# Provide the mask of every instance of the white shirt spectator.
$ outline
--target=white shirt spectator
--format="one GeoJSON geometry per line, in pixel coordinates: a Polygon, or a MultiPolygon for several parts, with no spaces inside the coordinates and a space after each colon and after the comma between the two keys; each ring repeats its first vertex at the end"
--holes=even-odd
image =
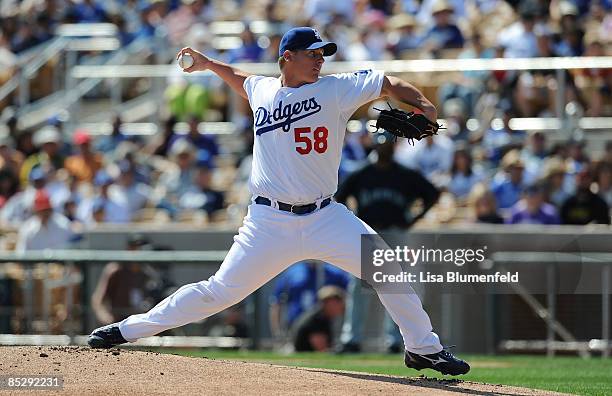
{"type": "Polygon", "coordinates": [[[130,220],[131,221],[141,209],[143,209],[152,193],[152,189],[147,185],[143,183],[134,183],[128,186],[123,186],[118,184],[114,184],[110,187],[108,192],[110,200],[117,203],[121,206],[127,208],[130,220]]]}
{"type": "Polygon", "coordinates": [[[414,143],[416,144],[412,147],[407,139],[402,139],[394,155],[394,159],[402,165],[421,172],[426,177],[431,181],[438,175],[445,174],[449,172],[452,166],[452,161],[454,150],[454,143],[449,137],[442,135],[438,135],[433,138],[433,143],[428,146],[426,138],[414,143]]]}
{"type": "Polygon", "coordinates": [[[458,172],[451,176],[450,181],[448,185],[448,191],[452,193],[456,198],[463,199],[467,197],[472,189],[477,183],[481,182],[484,178],[481,172],[475,171],[473,170],[469,176],[458,172]]]}
{"type": "Polygon", "coordinates": [[[518,21],[504,29],[498,33],[498,44],[502,45],[505,49],[504,53],[504,57],[509,58],[527,58],[536,57],[538,54],[537,38],[534,32],[526,31],[522,22],[518,21]]]}
{"type": "Polygon", "coordinates": [[[354,8],[354,0],[336,0],[332,1],[326,0],[306,0],[304,3],[304,17],[307,19],[315,19],[318,23],[322,23],[322,21],[330,21],[333,14],[338,14],[344,16],[349,21],[353,20],[354,8]]]}
{"type": "Polygon", "coordinates": [[[16,250],[18,252],[22,252],[34,250],[53,249],[60,249],[67,248],[73,235],[70,226],[70,221],[64,216],[58,213],[53,213],[49,219],[46,225],[43,225],[39,216],[35,215],[26,220],[19,229],[16,250]]]}
{"type": "Polygon", "coordinates": [[[104,215],[104,222],[111,223],[127,223],[131,221],[130,212],[129,207],[126,200],[121,200],[117,201],[111,198],[95,197],[94,198],[84,199],[79,205],[77,211],[77,218],[85,224],[90,226],[96,223],[93,214],[95,205],[99,203],[103,205],[104,215]]]}
{"type": "MultiPolygon", "coordinates": [[[[423,1],[416,17],[421,25],[426,26],[433,24],[433,18],[432,13],[433,7],[438,0],[423,0],[423,1]]],[[[460,21],[467,18],[467,0],[448,0],[453,9],[453,13],[455,21],[456,22],[460,21]]]]}
{"type": "Polygon", "coordinates": [[[3,224],[11,225],[17,227],[24,221],[29,218],[32,213],[32,205],[34,201],[36,190],[34,187],[29,186],[23,191],[17,193],[8,200],[0,212],[0,219],[3,224]]]}

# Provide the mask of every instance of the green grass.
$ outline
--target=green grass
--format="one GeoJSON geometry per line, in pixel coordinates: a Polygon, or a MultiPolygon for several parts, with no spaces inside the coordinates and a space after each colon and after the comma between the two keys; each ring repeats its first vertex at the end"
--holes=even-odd
{"type": "MultiPolygon", "coordinates": [[[[548,358],[541,356],[470,356],[460,355],[471,363],[472,371],[460,379],[493,384],[502,384],[555,391],[580,395],[612,395],[612,359],[604,360],[597,358],[586,360],[576,357],[564,357],[548,358]]],[[[404,367],[401,355],[364,354],[354,355],[336,355],[316,353],[298,353],[289,355],[267,352],[204,350],[173,350],[161,349],[165,353],[173,353],[187,356],[270,363],[280,365],[331,369],[413,377],[423,373],[429,377],[448,378],[453,377],[442,376],[433,370],[414,371],[404,367]]]]}

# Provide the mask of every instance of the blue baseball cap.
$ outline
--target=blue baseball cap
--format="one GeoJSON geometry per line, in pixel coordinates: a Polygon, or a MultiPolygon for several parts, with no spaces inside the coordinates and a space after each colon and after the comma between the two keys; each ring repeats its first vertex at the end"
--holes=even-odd
{"type": "Polygon", "coordinates": [[[206,150],[202,149],[197,152],[195,166],[199,168],[205,168],[211,170],[215,168],[214,158],[213,157],[208,150],[206,150]]]}
{"type": "Polygon", "coordinates": [[[31,170],[29,174],[29,178],[30,182],[36,182],[44,180],[46,180],[46,175],[47,177],[45,170],[40,166],[36,166],[31,169],[31,170]]]}
{"type": "Polygon", "coordinates": [[[285,50],[295,51],[296,50],[310,50],[323,48],[324,52],[324,56],[332,56],[337,50],[337,45],[332,42],[327,42],[322,40],[317,30],[310,27],[299,27],[288,30],[282,37],[279,48],[279,56],[282,56],[285,50]]]}
{"type": "Polygon", "coordinates": [[[112,184],[114,181],[113,177],[108,174],[105,170],[99,170],[94,177],[93,183],[97,186],[101,186],[105,185],[112,184]]]}

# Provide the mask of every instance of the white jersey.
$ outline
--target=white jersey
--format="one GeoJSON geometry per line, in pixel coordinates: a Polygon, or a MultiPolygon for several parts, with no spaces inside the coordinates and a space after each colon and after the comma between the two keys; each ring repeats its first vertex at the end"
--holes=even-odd
{"type": "Polygon", "coordinates": [[[317,82],[296,88],[282,87],[280,78],[257,76],[249,76],[243,83],[254,115],[254,134],[253,162],[249,185],[251,194],[293,204],[310,203],[322,198],[331,196],[336,192],[338,181],[338,171],[347,121],[360,106],[380,96],[384,78],[383,71],[362,70],[357,72],[332,75],[321,77],[317,82]]]}

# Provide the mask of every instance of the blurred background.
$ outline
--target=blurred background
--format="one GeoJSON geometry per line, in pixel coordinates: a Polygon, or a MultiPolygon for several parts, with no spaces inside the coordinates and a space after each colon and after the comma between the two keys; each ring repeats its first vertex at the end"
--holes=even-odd
{"type": "MultiPolygon", "coordinates": [[[[380,232],[496,235],[502,249],[529,260],[535,253],[556,252],[558,237],[582,236],[581,252],[597,254],[603,293],[596,295],[532,295],[518,289],[514,295],[484,296],[427,295],[427,289],[419,291],[443,342],[473,353],[564,353],[609,356],[610,347],[610,294],[612,170],[612,5],[609,0],[301,0],[158,0],[74,1],[2,0],[0,8],[0,344],[79,344],[94,327],[146,310],[184,284],[206,279],[218,268],[251,201],[247,187],[253,142],[252,117],[248,104],[211,73],[183,74],[173,58],[184,45],[257,74],[278,75],[278,46],[283,33],[293,26],[315,26],[325,38],[338,43],[338,53],[327,60],[323,73],[379,68],[412,82],[436,104],[444,130],[433,139],[395,142],[373,133],[372,121],[385,103],[369,103],[356,112],[347,126],[337,198],[380,232]],[[382,183],[371,184],[372,171],[382,183]]],[[[309,261],[296,264],[245,301],[209,319],[141,341],[153,345],[345,352],[402,350],[401,341],[378,302],[351,277],[329,265],[309,261]]],[[[538,268],[554,267],[555,261],[539,255],[538,268]]]]}

